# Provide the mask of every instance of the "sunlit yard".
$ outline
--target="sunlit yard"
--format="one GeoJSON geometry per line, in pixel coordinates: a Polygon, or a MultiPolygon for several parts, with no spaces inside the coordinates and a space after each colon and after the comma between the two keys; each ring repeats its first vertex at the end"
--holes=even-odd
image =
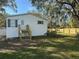
{"type": "Polygon", "coordinates": [[[41,37],[36,37],[34,38],[30,41],[27,43],[28,42],[24,42],[28,44],[23,44],[23,42],[14,43],[10,42],[12,43],[8,42],[9,43],[1,42],[0,45],[0,49],[1,47],[0,52],[0,59],[79,59],[79,43],[77,39],[75,38],[70,37],[56,38],[41,37]]]}
{"type": "Polygon", "coordinates": [[[0,0],[0,59],[79,59],[79,0],[0,0]]]}

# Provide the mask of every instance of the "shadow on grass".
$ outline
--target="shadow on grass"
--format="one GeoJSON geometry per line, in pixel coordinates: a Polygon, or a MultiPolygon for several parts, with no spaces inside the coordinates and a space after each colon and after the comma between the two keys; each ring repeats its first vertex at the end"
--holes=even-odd
{"type": "Polygon", "coordinates": [[[16,45],[17,42],[15,44],[14,42],[15,45],[13,45],[13,44],[11,41],[12,44],[11,44],[4,42],[0,42],[0,49],[1,49],[15,50],[15,52],[6,52],[8,53],[4,52],[6,53],[0,52],[0,59],[73,59],[71,58],[75,59],[79,59],[79,43],[75,38],[69,37],[58,38],[46,37],[42,36],[44,37],[34,37],[32,41],[27,45],[22,45],[22,42],[21,45],[16,45]],[[33,45],[33,43],[35,44],[37,45],[33,45]]]}
{"type": "Polygon", "coordinates": [[[50,52],[38,49],[26,48],[28,49],[22,49],[14,53],[0,53],[0,59],[64,59],[62,58],[66,59],[70,59],[69,58],[55,52],[50,52]]]}
{"type": "Polygon", "coordinates": [[[39,42],[41,43],[36,46],[46,47],[50,47],[48,46],[53,47],[55,47],[61,50],[64,50],[69,51],[67,50],[79,51],[79,42],[75,39],[70,39],[62,38],[64,39],[59,38],[55,39],[57,38],[53,39],[44,40],[44,43],[43,41],[39,42]]]}

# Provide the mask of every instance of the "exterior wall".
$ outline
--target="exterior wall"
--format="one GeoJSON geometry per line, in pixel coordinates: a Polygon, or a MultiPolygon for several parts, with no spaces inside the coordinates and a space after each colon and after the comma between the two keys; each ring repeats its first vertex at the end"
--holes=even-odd
{"type": "Polygon", "coordinates": [[[6,27],[6,38],[9,38],[18,37],[18,28],[14,27],[6,27]]]}
{"type": "MultiPolygon", "coordinates": [[[[18,25],[20,25],[22,29],[26,28],[26,25],[29,25],[32,32],[32,36],[40,36],[40,35],[44,35],[47,32],[47,21],[32,15],[20,15],[20,16],[12,16],[12,17],[9,17],[7,19],[11,19],[12,21],[17,19],[18,20],[18,25]],[[44,21],[44,24],[38,24],[38,21],[44,21]],[[24,24],[21,23],[22,20],[24,22],[24,24]]],[[[15,36],[15,37],[19,35],[14,35],[17,34],[17,32],[11,28],[9,28],[7,27],[7,34],[5,35],[10,36],[9,34],[11,34],[12,36],[15,36]],[[11,31],[9,31],[10,29],[11,31]],[[12,33],[12,32],[14,32],[12,33]],[[12,29],[12,30],[11,29],[12,29]],[[10,32],[11,32],[11,33],[10,32]]],[[[7,20],[6,20],[6,23],[7,23],[7,20]]],[[[11,23],[11,24],[14,24],[14,23],[11,23]]],[[[7,24],[6,25],[7,26],[7,24]]]]}
{"type": "Polygon", "coordinates": [[[6,35],[6,31],[5,27],[1,28],[0,29],[0,36],[5,36],[6,35]]]}

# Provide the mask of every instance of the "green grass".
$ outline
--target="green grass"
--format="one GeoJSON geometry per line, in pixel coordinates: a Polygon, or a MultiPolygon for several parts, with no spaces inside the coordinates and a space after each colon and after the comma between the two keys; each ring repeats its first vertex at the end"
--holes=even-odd
{"type": "Polygon", "coordinates": [[[37,37],[35,38],[34,36],[33,40],[37,42],[33,42],[37,45],[33,45],[32,43],[29,43],[28,47],[27,45],[23,47],[21,47],[17,49],[15,49],[15,52],[4,52],[6,53],[0,52],[0,59],[79,59],[79,44],[78,40],[77,40],[74,38],[70,37],[56,38],[42,37],[37,37]]]}

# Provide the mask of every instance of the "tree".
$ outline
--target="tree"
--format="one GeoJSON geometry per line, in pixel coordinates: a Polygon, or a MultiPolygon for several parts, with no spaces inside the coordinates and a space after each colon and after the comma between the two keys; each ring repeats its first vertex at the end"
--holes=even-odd
{"type": "Polygon", "coordinates": [[[5,25],[5,14],[6,12],[4,7],[8,7],[7,6],[11,8],[15,11],[16,11],[16,7],[17,8],[15,0],[0,0],[0,27],[4,27],[5,25]]]}
{"type": "Polygon", "coordinates": [[[77,22],[73,16],[71,19],[71,20],[68,21],[68,27],[72,27],[70,28],[76,27],[74,28],[79,27],[79,25],[78,20],[77,22]]]}
{"type": "Polygon", "coordinates": [[[56,0],[58,4],[59,3],[63,5],[65,5],[66,8],[69,9],[70,13],[72,13],[72,16],[70,24],[72,23],[72,27],[79,27],[78,24],[79,26],[79,0],[62,0],[64,1],[60,0],[56,0]],[[67,7],[70,6],[70,8],[67,7]]]}
{"type": "Polygon", "coordinates": [[[0,13],[0,28],[3,27],[5,27],[5,16],[4,15],[0,13]]]}
{"type": "Polygon", "coordinates": [[[78,21],[79,19],[79,0],[56,0],[58,4],[59,3],[63,5],[67,5],[71,7],[70,9],[68,8],[67,7],[67,6],[65,7],[71,11],[72,15],[76,17],[78,21]]]}
{"type": "Polygon", "coordinates": [[[17,8],[15,0],[0,0],[0,11],[4,11],[6,10],[2,7],[7,7],[7,6],[11,8],[15,11],[16,11],[16,7],[17,8]]]}
{"type": "Polygon", "coordinates": [[[37,11],[41,11],[44,15],[46,15],[50,21],[51,24],[52,18],[54,22],[57,22],[58,25],[58,22],[60,26],[65,26],[65,25],[69,19],[73,16],[74,16],[78,19],[76,20],[79,20],[79,1],[77,0],[73,1],[75,0],[31,0],[32,5],[35,6],[37,6],[35,7],[39,10],[37,11]],[[55,20],[56,21],[54,21],[54,20],[55,20]]]}

